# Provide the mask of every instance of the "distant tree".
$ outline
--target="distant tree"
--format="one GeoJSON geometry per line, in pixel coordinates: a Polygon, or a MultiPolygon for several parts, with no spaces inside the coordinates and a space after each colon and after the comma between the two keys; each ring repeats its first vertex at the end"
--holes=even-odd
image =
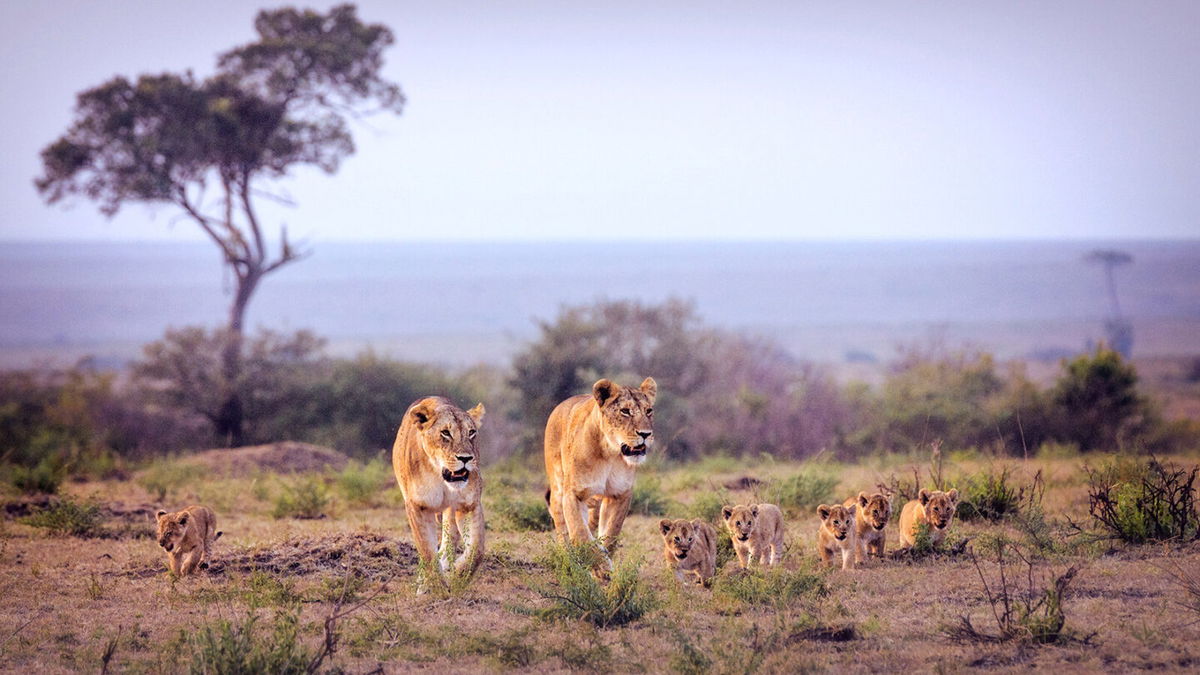
{"type": "Polygon", "coordinates": [[[1085,261],[1102,265],[1105,271],[1106,285],[1110,303],[1110,317],[1104,322],[1109,345],[1126,358],[1132,355],[1133,335],[1132,323],[1122,315],[1116,290],[1114,270],[1119,266],[1132,263],[1133,257],[1126,252],[1110,249],[1099,249],[1091,252],[1085,256],[1085,261]]]}
{"type": "Polygon", "coordinates": [[[395,40],[385,25],[360,23],[353,5],[339,5],[326,13],[288,8],[260,12],[254,22],[259,40],[220,54],[216,74],[200,82],[191,73],[143,75],[134,82],[120,76],[78,95],[75,121],[66,133],[42,151],[44,174],[34,182],[49,204],[77,194],[98,202],[102,213],[111,217],[128,203],[172,204],[199,227],[218,248],[237,282],[231,305],[217,389],[221,403],[212,420],[217,434],[235,444],[242,443],[244,410],[237,383],[241,369],[243,325],[248,302],[264,276],[304,256],[281,227],[279,249],[272,254],[255,205],[264,182],[287,175],[292,168],[310,164],[332,174],[355,147],[346,120],[376,111],[401,112],[405,100],[398,86],[382,78],[382,51],[395,40]]]}
{"type": "Polygon", "coordinates": [[[1063,361],[1064,372],[1051,391],[1052,402],[1058,407],[1062,426],[1060,434],[1063,440],[1077,443],[1082,450],[1111,450],[1120,448],[1126,438],[1150,423],[1148,403],[1137,390],[1138,376],[1133,365],[1123,360],[1120,354],[1111,349],[1100,347],[1092,354],[1084,354],[1070,361],[1063,361]]]}

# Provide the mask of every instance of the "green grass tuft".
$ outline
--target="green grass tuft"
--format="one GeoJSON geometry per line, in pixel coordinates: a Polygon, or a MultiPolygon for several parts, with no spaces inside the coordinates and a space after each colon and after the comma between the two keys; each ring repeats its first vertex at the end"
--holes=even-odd
{"type": "Polygon", "coordinates": [[[626,559],[617,565],[608,584],[602,584],[593,574],[593,570],[602,567],[603,561],[596,547],[590,544],[573,544],[565,546],[553,544],[544,562],[556,581],[553,587],[539,589],[539,593],[551,603],[533,614],[545,619],[576,619],[589,622],[598,628],[622,626],[640,619],[658,605],[656,596],[640,575],[640,564],[626,559]]]}
{"type": "Polygon", "coordinates": [[[52,535],[65,535],[81,537],[100,537],[104,532],[102,525],[103,517],[99,504],[91,500],[79,502],[68,496],[64,496],[56,503],[42,511],[26,517],[22,522],[33,527],[45,529],[52,535]]]}

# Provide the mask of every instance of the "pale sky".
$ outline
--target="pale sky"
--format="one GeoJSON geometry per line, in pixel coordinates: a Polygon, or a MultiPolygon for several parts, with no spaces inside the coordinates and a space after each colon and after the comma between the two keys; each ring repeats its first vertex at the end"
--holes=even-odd
{"type": "MultiPolygon", "coordinates": [[[[310,240],[501,240],[1071,238],[1200,237],[1200,2],[1139,0],[882,2],[691,2],[359,2],[360,18],[389,25],[398,41],[387,54],[386,74],[403,87],[410,103],[400,118],[376,117],[354,128],[358,150],[334,176],[306,170],[283,185],[299,206],[269,209],[268,220],[310,240]]],[[[41,149],[67,130],[76,93],[115,76],[191,69],[202,76],[212,71],[216,53],[252,40],[255,4],[240,1],[166,2],[159,0],[0,1],[0,240],[191,240],[202,235],[169,207],[131,206],[108,222],[90,201],[47,208],[33,189],[41,149]]]]}

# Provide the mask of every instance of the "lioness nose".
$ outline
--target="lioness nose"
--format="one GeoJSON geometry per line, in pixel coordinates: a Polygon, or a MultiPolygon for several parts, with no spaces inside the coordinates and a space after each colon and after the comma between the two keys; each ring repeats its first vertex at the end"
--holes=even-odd
{"type": "Polygon", "coordinates": [[[652,431],[640,431],[640,430],[635,433],[639,436],[644,440],[648,438],[652,435],[652,431]]]}
{"type": "Polygon", "coordinates": [[[458,460],[464,464],[468,463],[469,461],[473,459],[473,457],[469,456],[456,456],[458,460]]]}

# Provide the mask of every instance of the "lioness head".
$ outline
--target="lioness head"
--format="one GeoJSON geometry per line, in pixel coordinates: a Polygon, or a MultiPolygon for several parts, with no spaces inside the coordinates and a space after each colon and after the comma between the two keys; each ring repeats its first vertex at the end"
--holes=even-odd
{"type": "Polygon", "coordinates": [[[864,492],[860,492],[857,497],[857,513],[873,528],[878,531],[883,530],[891,518],[892,506],[892,500],[881,493],[875,493],[869,496],[864,492]]]}
{"type": "Polygon", "coordinates": [[[925,509],[929,522],[936,530],[942,530],[948,527],[955,512],[959,496],[957,489],[952,489],[948,492],[934,491],[923,489],[919,491],[918,500],[925,509]]]}
{"type": "Polygon", "coordinates": [[[189,513],[185,511],[170,513],[160,509],[156,514],[157,526],[157,543],[168,552],[177,547],[185,535],[189,521],[189,513]]]}
{"type": "Polygon", "coordinates": [[[752,534],[758,515],[758,505],[725,505],[722,510],[722,515],[731,536],[739,541],[747,541],[752,534]]]}
{"type": "Polygon", "coordinates": [[[694,542],[697,533],[697,529],[693,522],[682,519],[671,520],[663,519],[658,523],[667,549],[677,560],[682,560],[687,557],[694,542]]]}
{"type": "Polygon", "coordinates": [[[654,379],[647,377],[638,388],[623,387],[607,379],[598,380],[593,387],[593,396],[598,404],[602,432],[609,447],[618,448],[627,465],[636,466],[645,460],[648,447],[653,439],[653,404],[656,398],[657,386],[654,379]]]}
{"type": "Polygon", "coordinates": [[[458,490],[466,485],[471,472],[479,470],[476,438],[485,410],[482,402],[466,413],[443,398],[429,397],[414,403],[408,411],[416,428],[419,443],[429,459],[440,472],[445,485],[458,490]]]}
{"type": "Polygon", "coordinates": [[[847,507],[840,505],[831,506],[823,504],[817,507],[817,512],[822,521],[822,525],[837,541],[843,541],[847,538],[849,530],[853,527],[857,504],[847,507]]]}

